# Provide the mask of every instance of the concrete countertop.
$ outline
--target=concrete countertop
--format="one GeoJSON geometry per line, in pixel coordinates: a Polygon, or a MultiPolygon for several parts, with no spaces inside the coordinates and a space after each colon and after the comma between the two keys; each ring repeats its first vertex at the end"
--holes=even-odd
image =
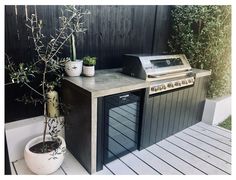
{"type": "MultiPolygon", "coordinates": [[[[93,77],[86,77],[82,76],[76,77],[65,77],[64,79],[78,86],[91,93],[92,97],[100,97],[119,93],[129,91],[141,89],[149,87],[150,83],[150,82],[140,79],[129,76],[121,73],[121,69],[107,69],[105,70],[97,70],[95,76],[93,77]]],[[[196,73],[196,78],[202,77],[205,76],[209,76],[211,73],[211,71],[198,69],[193,69],[193,72],[196,73]]]]}
{"type": "Polygon", "coordinates": [[[146,88],[149,87],[150,82],[148,82],[144,80],[132,77],[121,73],[121,69],[108,69],[104,70],[97,70],[95,76],[93,77],[86,77],[82,76],[76,77],[69,77],[63,78],[66,80],[78,86],[91,93],[93,97],[100,97],[119,93],[129,91],[146,88]]]}

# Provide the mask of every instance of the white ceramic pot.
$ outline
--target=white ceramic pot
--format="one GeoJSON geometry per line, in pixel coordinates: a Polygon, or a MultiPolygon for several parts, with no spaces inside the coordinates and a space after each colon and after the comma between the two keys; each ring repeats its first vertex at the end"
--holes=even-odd
{"type": "Polygon", "coordinates": [[[74,61],[68,61],[65,65],[65,70],[68,76],[72,76],[72,77],[76,76],[80,76],[81,72],[82,72],[82,68],[83,62],[82,60],[78,60],[74,61]]]}
{"type": "MultiPolygon", "coordinates": [[[[53,173],[54,172],[60,167],[63,162],[66,146],[65,140],[62,137],[58,136],[58,137],[61,141],[62,142],[58,149],[55,150],[51,152],[45,153],[34,153],[29,150],[29,148],[38,143],[42,142],[43,138],[43,136],[39,136],[29,141],[25,147],[24,154],[25,161],[29,169],[36,174],[44,175],[53,173]]],[[[46,141],[51,140],[51,136],[50,135],[46,135],[46,141]]]]}
{"type": "Polygon", "coordinates": [[[83,65],[83,73],[85,76],[89,76],[90,77],[95,75],[95,66],[87,66],[83,65]]]}

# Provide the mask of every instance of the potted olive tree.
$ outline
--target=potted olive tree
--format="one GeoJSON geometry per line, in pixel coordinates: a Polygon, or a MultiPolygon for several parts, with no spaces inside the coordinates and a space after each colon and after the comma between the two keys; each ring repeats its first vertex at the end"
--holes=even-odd
{"type": "Polygon", "coordinates": [[[96,57],[93,57],[87,56],[83,58],[83,74],[86,76],[90,77],[95,75],[95,69],[96,61],[96,57]]]}
{"type": "Polygon", "coordinates": [[[72,12],[78,14],[80,14],[75,18],[69,23],[70,27],[74,32],[71,36],[70,39],[70,57],[69,61],[65,64],[65,70],[68,76],[80,76],[80,75],[82,71],[82,60],[77,59],[76,56],[76,33],[85,33],[85,32],[87,29],[83,27],[84,23],[84,18],[81,18],[85,15],[91,14],[90,13],[90,12],[86,10],[87,11],[81,11],[80,9],[76,9],[76,7],[74,6],[69,6],[68,8],[68,12],[70,13],[72,12]],[[77,26],[74,25],[76,24],[77,26]]]}
{"type": "Polygon", "coordinates": [[[59,128],[63,123],[59,117],[59,105],[61,105],[58,101],[58,93],[54,90],[60,86],[60,83],[63,76],[64,67],[66,60],[65,58],[59,58],[58,55],[64,46],[72,36],[76,32],[80,31],[80,24],[74,24],[74,28],[71,28],[71,23],[78,19],[81,15],[82,11],[70,6],[65,6],[62,12],[70,12],[65,15],[63,13],[60,19],[60,28],[56,31],[55,35],[51,35],[46,38],[43,33],[43,24],[41,19],[40,21],[36,14],[32,14],[28,20],[26,25],[31,31],[31,35],[35,47],[36,57],[34,61],[27,64],[23,63],[15,64],[10,57],[6,55],[7,62],[6,67],[10,78],[10,82],[6,84],[17,84],[28,87],[32,93],[25,95],[17,100],[27,103],[38,104],[38,103],[43,104],[44,109],[43,113],[44,119],[44,128],[41,136],[30,140],[25,147],[24,153],[25,161],[31,171],[37,174],[48,174],[52,173],[58,169],[64,160],[64,154],[66,149],[66,145],[64,139],[58,135],[59,128]]]}

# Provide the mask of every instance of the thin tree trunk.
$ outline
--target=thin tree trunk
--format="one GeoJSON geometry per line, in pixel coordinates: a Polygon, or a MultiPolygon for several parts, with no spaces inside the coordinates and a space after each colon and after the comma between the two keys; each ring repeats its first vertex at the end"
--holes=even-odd
{"type": "Polygon", "coordinates": [[[44,125],[43,140],[43,152],[45,152],[45,143],[46,133],[48,121],[47,120],[47,105],[46,107],[47,101],[45,87],[46,78],[47,66],[47,62],[48,61],[44,60],[44,66],[45,64],[44,68],[43,77],[42,87],[44,102],[44,121],[45,125],[44,125]]]}

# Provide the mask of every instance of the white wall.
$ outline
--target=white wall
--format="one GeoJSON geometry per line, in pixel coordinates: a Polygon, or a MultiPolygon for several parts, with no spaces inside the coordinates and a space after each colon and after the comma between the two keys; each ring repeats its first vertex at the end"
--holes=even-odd
{"type": "MultiPolygon", "coordinates": [[[[5,124],[6,137],[9,156],[10,163],[11,162],[24,158],[23,157],[24,148],[28,141],[37,136],[42,135],[44,127],[44,117],[42,116],[37,116],[39,117],[35,117],[27,119],[17,121],[5,124]]],[[[60,134],[63,138],[64,136],[64,129],[63,129],[60,134]]],[[[60,120],[63,120],[63,117],[60,117],[60,120]]]]}
{"type": "Polygon", "coordinates": [[[216,125],[220,123],[225,120],[225,119],[231,115],[231,96],[227,96],[223,97],[215,99],[206,99],[203,115],[202,120],[204,122],[211,125],[216,125]]]}

